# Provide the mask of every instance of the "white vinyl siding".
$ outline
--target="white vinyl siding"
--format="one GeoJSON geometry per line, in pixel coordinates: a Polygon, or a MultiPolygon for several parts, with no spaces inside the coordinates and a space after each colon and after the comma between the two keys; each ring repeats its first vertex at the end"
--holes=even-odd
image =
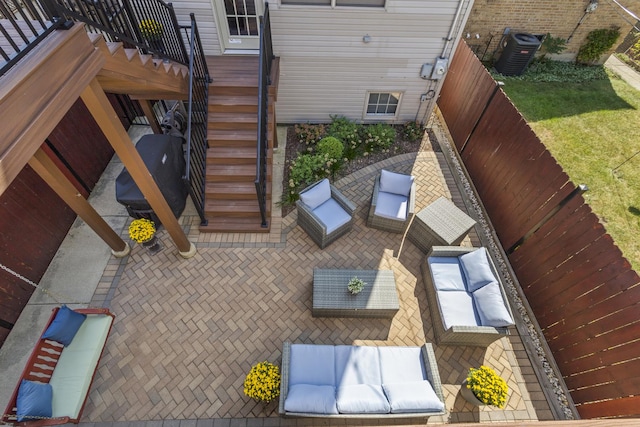
{"type": "Polygon", "coordinates": [[[173,5],[180,25],[190,25],[190,13],[194,13],[205,55],[220,55],[221,51],[215,17],[211,0],[173,0],[173,5]]]}
{"type": "Polygon", "coordinates": [[[271,10],[274,53],[281,58],[281,75],[276,109],[278,120],[283,123],[306,122],[327,122],[332,114],[344,115],[354,120],[376,121],[382,119],[365,115],[365,103],[368,92],[404,92],[396,117],[397,121],[415,120],[418,111],[428,103],[420,103],[420,95],[430,90],[436,90],[439,82],[421,79],[419,75],[423,63],[433,63],[441,54],[456,11],[458,1],[387,0],[385,8],[330,8],[318,6],[281,5],[271,10]],[[370,43],[362,42],[365,35],[370,35],[370,43]]]}

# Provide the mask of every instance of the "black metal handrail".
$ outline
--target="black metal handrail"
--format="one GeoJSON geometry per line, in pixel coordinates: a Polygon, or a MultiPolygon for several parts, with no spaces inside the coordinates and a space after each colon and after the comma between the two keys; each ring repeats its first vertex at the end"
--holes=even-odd
{"type": "Polygon", "coordinates": [[[182,28],[185,33],[185,39],[189,41],[189,90],[187,112],[186,151],[187,162],[185,175],[183,179],[188,186],[191,198],[201,219],[201,225],[207,225],[207,220],[204,212],[207,139],[208,86],[211,81],[194,14],[190,14],[191,22],[190,26],[182,28]]]}
{"type": "Polygon", "coordinates": [[[265,10],[260,23],[259,77],[258,108],[257,160],[256,165],[256,175],[255,184],[261,216],[261,227],[268,227],[267,216],[267,164],[268,142],[268,87],[270,83],[271,66],[274,58],[273,52],[268,3],[265,1],[265,10]]]}
{"type": "Polygon", "coordinates": [[[0,67],[0,76],[4,74],[23,57],[54,30],[65,27],[65,21],[56,17],[49,7],[44,2],[33,0],[2,0],[0,4],[0,33],[10,46],[0,47],[0,55],[5,61],[0,67]]]}

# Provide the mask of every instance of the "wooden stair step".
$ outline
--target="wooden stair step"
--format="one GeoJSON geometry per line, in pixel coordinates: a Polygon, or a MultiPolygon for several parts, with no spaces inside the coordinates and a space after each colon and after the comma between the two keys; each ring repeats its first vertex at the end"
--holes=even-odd
{"type": "Polygon", "coordinates": [[[255,164],[251,165],[207,165],[206,170],[206,182],[240,182],[255,181],[256,169],[255,164]]]}
{"type": "Polygon", "coordinates": [[[222,217],[224,218],[217,217],[219,218],[209,218],[207,226],[200,226],[199,229],[201,232],[242,233],[266,233],[270,232],[270,222],[267,227],[262,227],[260,218],[256,219],[252,218],[230,218],[222,217]]]}
{"type": "Polygon", "coordinates": [[[209,113],[223,113],[227,112],[242,113],[250,113],[257,114],[258,110],[258,100],[257,96],[249,95],[228,96],[220,95],[215,95],[210,97],[209,96],[208,109],[209,113]]]}
{"type": "Polygon", "coordinates": [[[257,78],[244,78],[232,79],[214,80],[209,86],[209,92],[210,96],[230,95],[231,96],[258,96],[258,82],[257,78]]]}
{"type": "Polygon", "coordinates": [[[250,130],[244,129],[240,130],[218,129],[207,129],[207,136],[209,147],[214,147],[229,146],[231,147],[244,146],[257,147],[257,130],[250,130]]]}
{"type": "Polygon", "coordinates": [[[240,146],[238,147],[219,147],[209,148],[207,151],[206,160],[207,164],[221,164],[226,165],[249,164],[256,165],[257,154],[256,147],[246,146],[240,146]]]}
{"type": "Polygon", "coordinates": [[[213,199],[205,201],[205,211],[210,214],[210,218],[215,218],[218,216],[223,216],[231,218],[250,217],[255,218],[260,216],[260,209],[257,200],[220,199],[213,199]]]}
{"type": "MultiPolygon", "coordinates": [[[[207,182],[205,186],[205,198],[208,200],[218,199],[253,200],[257,200],[257,197],[255,185],[253,181],[249,182],[236,182],[232,183],[228,182],[207,182]]],[[[268,186],[267,191],[268,197],[271,193],[271,186],[268,186]]]]}

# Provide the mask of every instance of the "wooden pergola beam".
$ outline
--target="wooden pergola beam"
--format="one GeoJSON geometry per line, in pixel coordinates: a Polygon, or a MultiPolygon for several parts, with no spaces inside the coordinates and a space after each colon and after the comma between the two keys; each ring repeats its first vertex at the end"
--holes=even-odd
{"type": "Polygon", "coordinates": [[[41,147],[29,161],[29,164],[34,170],[56,193],[75,212],[107,243],[112,250],[112,254],[117,257],[124,257],[129,253],[130,249],[128,245],[106,222],[95,210],[85,198],[79,193],[75,187],[44,151],[41,147]]]}
{"type": "Polygon", "coordinates": [[[188,239],[166,200],[160,190],[119,119],[97,79],[94,79],[81,94],[82,99],[103,132],[142,193],[166,229],[179,250],[181,256],[187,258],[196,254],[196,247],[188,239]]]}

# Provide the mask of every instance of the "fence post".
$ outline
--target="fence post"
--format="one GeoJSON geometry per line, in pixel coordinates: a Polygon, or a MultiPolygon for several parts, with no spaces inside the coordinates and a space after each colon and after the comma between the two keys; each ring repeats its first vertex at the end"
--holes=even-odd
{"type": "Polygon", "coordinates": [[[492,93],[488,99],[481,113],[475,123],[471,131],[465,140],[465,141],[460,149],[460,154],[462,154],[466,146],[470,139],[473,135],[491,103],[500,88],[504,86],[504,82],[500,81],[496,81],[496,85],[492,93]]]}
{"type": "Polygon", "coordinates": [[[585,193],[588,189],[587,185],[582,184],[577,186],[573,191],[562,200],[540,221],[535,225],[517,241],[509,248],[505,251],[507,255],[510,255],[520,246],[534,234],[547,222],[564,206],[572,199],[577,195],[585,193]]]}

